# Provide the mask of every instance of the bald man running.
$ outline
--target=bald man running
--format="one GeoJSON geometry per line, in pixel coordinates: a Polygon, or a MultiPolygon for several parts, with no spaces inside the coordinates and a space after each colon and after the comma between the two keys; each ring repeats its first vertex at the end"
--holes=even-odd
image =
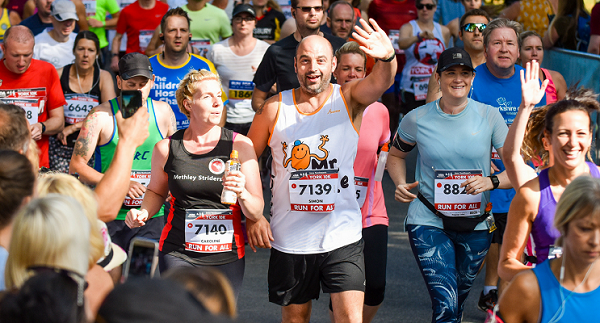
{"type": "Polygon", "coordinates": [[[32,59],[35,41],[32,32],[25,26],[17,25],[11,27],[5,32],[2,47],[5,56],[0,62],[0,102],[18,105],[24,109],[30,125],[31,136],[36,142],[40,150],[40,167],[50,167],[49,160],[49,137],[63,130],[64,124],[63,107],[66,103],[56,69],[49,63],[40,60],[32,59]]]}
{"type": "MultiPolygon", "coordinates": [[[[364,271],[361,213],[356,198],[353,168],[362,113],[366,106],[377,100],[385,90],[391,86],[396,70],[394,49],[385,32],[371,19],[372,28],[361,19],[362,28],[358,27],[353,35],[363,46],[362,51],[378,60],[371,74],[364,79],[338,85],[329,83],[336,63],[330,43],[321,36],[308,36],[299,43],[295,59],[295,66],[300,88],[282,92],[266,101],[257,111],[248,135],[253,141],[257,155],[261,154],[268,144],[273,156],[271,225],[273,238],[268,277],[270,301],[282,306],[282,322],[310,322],[311,300],[319,298],[320,286],[331,295],[335,322],[361,322],[365,280],[364,271]]],[[[268,245],[266,236],[262,243],[268,245]]],[[[254,224],[248,223],[250,231],[254,224]]]]}

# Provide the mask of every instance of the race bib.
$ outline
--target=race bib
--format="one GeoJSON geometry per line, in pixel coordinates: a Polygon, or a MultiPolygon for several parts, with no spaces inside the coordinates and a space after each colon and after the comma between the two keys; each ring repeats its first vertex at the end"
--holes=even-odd
{"type": "Polygon", "coordinates": [[[229,83],[229,96],[228,94],[229,99],[251,99],[254,87],[254,83],[251,81],[246,81],[230,80],[229,83]]]}
{"type": "Polygon", "coordinates": [[[19,106],[25,110],[25,114],[28,121],[30,125],[38,123],[39,109],[41,103],[42,105],[44,101],[36,99],[32,98],[31,99],[27,98],[5,98],[0,100],[0,102],[7,104],[13,104],[19,106]]]}
{"type": "Polygon", "coordinates": [[[231,209],[190,209],[186,210],[185,231],[185,250],[203,253],[215,253],[232,251],[232,245],[234,236],[233,217],[231,209]]]}
{"type": "Polygon", "coordinates": [[[496,149],[492,147],[492,150],[491,159],[497,160],[501,160],[501,159],[496,149]]]}
{"type": "Polygon", "coordinates": [[[82,1],[85,7],[87,17],[94,16],[96,15],[96,0],[84,0],[82,1]]]}
{"type": "Polygon", "coordinates": [[[191,46],[196,47],[199,51],[201,56],[206,57],[207,52],[208,52],[211,47],[211,43],[209,39],[201,39],[199,40],[192,40],[189,42],[191,46]]]}
{"type": "Polygon", "coordinates": [[[146,50],[150,42],[153,35],[154,30],[140,30],[139,35],[139,45],[140,49],[142,52],[146,50]]]}
{"type": "Polygon", "coordinates": [[[72,94],[66,94],[65,97],[67,104],[66,108],[64,110],[65,119],[68,124],[73,124],[84,121],[91,109],[99,104],[99,100],[94,96],[88,96],[84,94],[72,94]]]}
{"type": "Polygon", "coordinates": [[[121,0],[119,5],[121,10],[123,9],[127,6],[135,2],[137,0],[121,0]]]}
{"type": "Polygon", "coordinates": [[[427,94],[429,79],[428,79],[424,81],[414,82],[413,84],[414,90],[415,100],[419,101],[421,100],[425,100],[427,96],[427,94]]]}
{"type": "Polygon", "coordinates": [[[459,187],[463,182],[472,177],[478,176],[482,176],[482,170],[436,170],[434,181],[434,196],[435,208],[446,216],[455,217],[471,217],[481,215],[481,193],[473,195],[466,193],[466,187],[459,187]]]}
{"type": "MultiPolygon", "coordinates": [[[[140,171],[132,170],[130,180],[137,182],[141,184],[146,187],[147,187],[150,181],[151,175],[151,171],[140,171]]],[[[133,198],[133,199],[128,196],[126,196],[123,203],[125,207],[140,207],[142,203],[145,193],[141,197],[137,198],[133,198]]]]}
{"type": "Polygon", "coordinates": [[[399,30],[389,30],[388,36],[390,40],[391,41],[397,55],[399,54],[403,54],[404,52],[403,50],[399,48],[399,42],[398,44],[399,38],[399,30]]]}
{"type": "Polygon", "coordinates": [[[366,199],[367,192],[369,179],[368,178],[358,177],[354,177],[356,192],[356,196],[360,209],[363,206],[366,199]]]}
{"type": "Polygon", "coordinates": [[[290,206],[292,211],[301,212],[310,212],[327,213],[332,212],[335,208],[335,201],[337,192],[338,174],[338,169],[334,170],[311,170],[295,171],[291,173],[289,182],[290,206]]]}

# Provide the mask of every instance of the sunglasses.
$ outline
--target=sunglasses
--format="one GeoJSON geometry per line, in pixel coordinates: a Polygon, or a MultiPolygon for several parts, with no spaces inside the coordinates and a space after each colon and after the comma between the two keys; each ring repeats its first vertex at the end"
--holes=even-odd
{"type": "Polygon", "coordinates": [[[483,32],[485,29],[487,25],[483,23],[468,23],[464,25],[463,24],[462,28],[464,31],[469,32],[473,32],[476,30],[474,29],[479,29],[479,32],[483,32]]]}
{"type": "Polygon", "coordinates": [[[416,7],[419,10],[423,10],[421,9],[426,8],[428,10],[432,10],[437,6],[433,4],[417,4],[416,7]]]}
{"type": "Polygon", "coordinates": [[[323,6],[299,6],[295,8],[298,9],[305,13],[310,13],[314,8],[315,12],[319,12],[323,11],[323,6]]]}
{"type": "Polygon", "coordinates": [[[235,23],[241,23],[243,21],[248,22],[255,21],[256,19],[255,17],[249,16],[244,17],[238,16],[237,16],[232,19],[232,21],[235,23]]]}

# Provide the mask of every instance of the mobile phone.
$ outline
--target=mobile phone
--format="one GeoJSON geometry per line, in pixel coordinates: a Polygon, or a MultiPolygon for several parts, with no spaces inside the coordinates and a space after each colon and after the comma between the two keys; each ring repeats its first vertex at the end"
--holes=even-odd
{"type": "Polygon", "coordinates": [[[155,241],[143,238],[134,238],[131,243],[129,249],[128,258],[125,265],[124,278],[126,280],[130,277],[147,277],[151,278],[154,277],[158,263],[158,243],[155,241]]]}
{"type": "Polygon", "coordinates": [[[121,93],[121,110],[123,118],[128,118],[134,115],[137,110],[142,106],[142,95],[141,91],[137,90],[122,90],[121,93]]]}

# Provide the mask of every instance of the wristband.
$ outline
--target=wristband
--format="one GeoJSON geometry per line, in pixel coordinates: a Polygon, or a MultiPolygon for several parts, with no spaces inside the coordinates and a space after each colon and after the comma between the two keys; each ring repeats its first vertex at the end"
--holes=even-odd
{"type": "Polygon", "coordinates": [[[40,122],[40,123],[42,127],[42,132],[41,130],[42,135],[46,130],[46,127],[44,123],[42,122],[40,122]]]}
{"type": "Polygon", "coordinates": [[[380,61],[385,62],[390,62],[396,57],[395,50],[393,54],[393,55],[386,59],[380,59],[380,61]]]}
{"type": "Polygon", "coordinates": [[[117,53],[111,53],[111,57],[117,57],[120,55],[117,53]]]}
{"type": "Polygon", "coordinates": [[[106,21],[103,21],[102,23],[103,27],[106,27],[106,21]]]}
{"type": "Polygon", "coordinates": [[[419,34],[417,34],[418,41],[416,42],[422,42],[423,40],[424,39],[420,36],[420,32],[419,34]]]}
{"type": "Polygon", "coordinates": [[[500,183],[497,176],[493,175],[489,175],[491,176],[487,176],[491,179],[493,187],[492,190],[496,189],[496,187],[497,189],[500,183]]]}

